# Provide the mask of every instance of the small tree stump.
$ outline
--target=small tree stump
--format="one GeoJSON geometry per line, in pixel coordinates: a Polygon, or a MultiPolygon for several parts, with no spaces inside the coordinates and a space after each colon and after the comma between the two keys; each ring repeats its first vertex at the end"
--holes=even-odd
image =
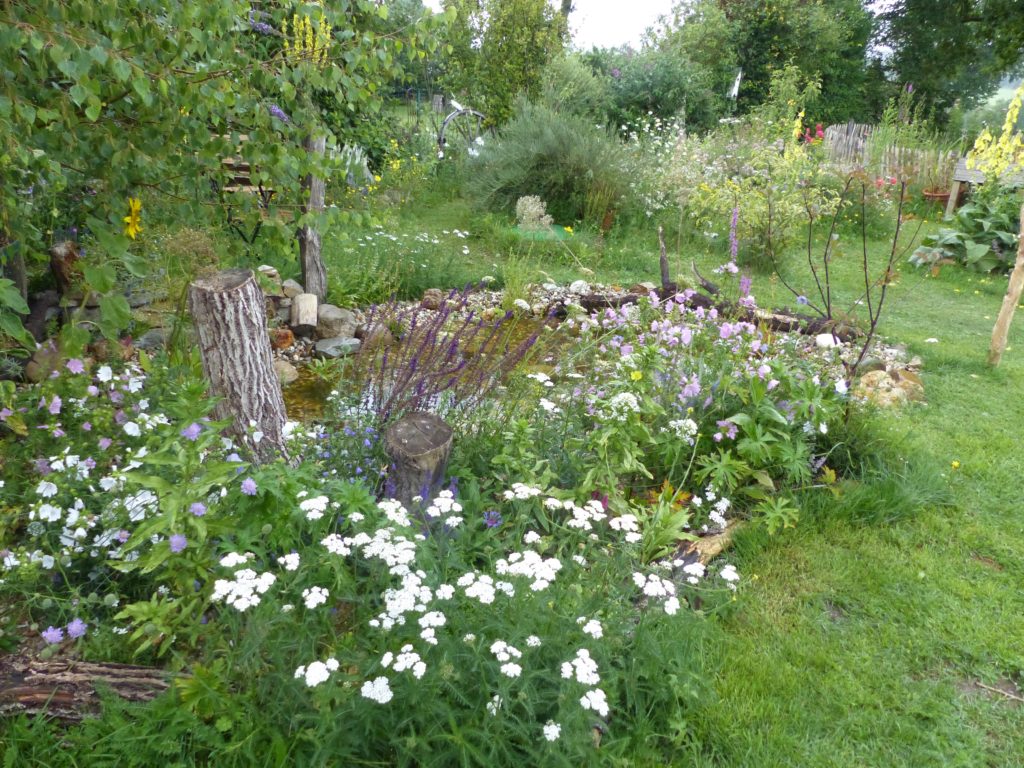
{"type": "Polygon", "coordinates": [[[307,337],[313,335],[318,324],[318,297],[312,293],[302,293],[292,298],[290,324],[293,331],[296,335],[307,337]]]}
{"type": "Polygon", "coordinates": [[[407,509],[411,507],[414,497],[430,499],[435,496],[443,480],[453,440],[453,432],[450,426],[436,415],[424,412],[417,412],[406,415],[385,429],[385,449],[391,461],[391,468],[388,481],[389,494],[402,503],[407,509]]]}
{"type": "MultiPolygon", "coordinates": [[[[299,228],[297,233],[303,284],[308,292],[315,295],[322,301],[327,297],[327,278],[322,256],[322,245],[320,232],[312,226],[306,225],[299,228]]],[[[309,193],[303,205],[303,214],[312,213],[322,213],[325,206],[325,180],[310,173],[302,180],[303,191],[309,193]]],[[[322,160],[325,152],[326,140],[324,136],[310,136],[302,143],[309,157],[322,160]]]]}
{"type": "Polygon", "coordinates": [[[220,399],[212,412],[215,419],[232,421],[228,433],[250,447],[257,461],[266,463],[278,455],[287,456],[284,438],[286,411],[277,377],[273,369],[272,354],[267,332],[264,297],[252,270],[226,270],[210,277],[195,280],[189,288],[189,303],[199,342],[203,368],[211,393],[220,399]],[[250,440],[247,431],[251,422],[263,436],[258,442],[250,440]]]}
{"type": "Polygon", "coordinates": [[[42,713],[67,721],[79,721],[85,716],[98,714],[100,702],[97,689],[106,688],[126,700],[138,702],[150,701],[169,687],[169,676],[167,672],[157,669],[115,663],[96,664],[70,660],[42,661],[22,658],[8,657],[0,660],[0,717],[23,714],[30,715],[42,713]]]}

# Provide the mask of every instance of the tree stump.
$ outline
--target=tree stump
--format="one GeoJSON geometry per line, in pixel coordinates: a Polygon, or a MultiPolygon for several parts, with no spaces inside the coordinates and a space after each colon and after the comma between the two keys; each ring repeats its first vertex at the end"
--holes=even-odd
{"type": "Polygon", "coordinates": [[[292,298],[290,325],[295,335],[306,337],[312,336],[318,324],[318,297],[312,293],[301,293],[292,298]]]}
{"type": "Polygon", "coordinates": [[[204,373],[208,381],[211,394],[219,398],[212,415],[215,419],[232,421],[228,431],[235,438],[249,447],[258,462],[267,462],[279,455],[287,457],[284,436],[286,412],[278,380],[273,368],[271,349],[266,328],[265,304],[262,292],[252,270],[226,270],[210,277],[198,279],[191,284],[189,291],[189,305],[198,337],[204,373]],[[250,439],[248,429],[251,423],[262,436],[258,441],[250,439]]]}
{"type": "MultiPolygon", "coordinates": [[[[297,235],[299,243],[300,260],[302,272],[302,281],[307,292],[316,295],[321,302],[327,297],[327,280],[326,271],[322,258],[322,246],[320,232],[308,224],[299,228],[297,235]]],[[[321,213],[325,207],[325,180],[311,173],[304,178],[302,185],[303,191],[309,194],[303,205],[303,213],[321,213]]],[[[307,138],[303,143],[308,157],[322,160],[325,152],[326,140],[323,136],[307,138]]]]}
{"type": "Polygon", "coordinates": [[[450,426],[436,415],[424,412],[417,412],[406,415],[385,429],[385,447],[391,467],[388,479],[388,494],[402,503],[407,509],[412,507],[414,496],[427,500],[435,496],[443,480],[453,440],[453,432],[450,426]]]}
{"type": "Polygon", "coordinates": [[[157,669],[115,663],[96,664],[70,660],[43,661],[12,657],[0,659],[0,717],[22,714],[31,715],[42,713],[66,721],[79,721],[88,715],[98,714],[100,700],[96,689],[104,688],[129,701],[142,702],[151,700],[169,688],[168,673],[157,669]]]}

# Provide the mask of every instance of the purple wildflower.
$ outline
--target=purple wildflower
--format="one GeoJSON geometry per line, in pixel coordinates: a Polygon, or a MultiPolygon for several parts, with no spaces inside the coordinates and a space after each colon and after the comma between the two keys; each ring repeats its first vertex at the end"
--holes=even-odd
{"type": "Polygon", "coordinates": [[[257,484],[251,477],[247,477],[241,484],[241,490],[244,495],[254,496],[257,492],[257,484]]]}
{"type": "Polygon", "coordinates": [[[80,618],[74,618],[67,626],[67,634],[70,639],[77,639],[83,637],[86,633],[88,626],[89,625],[80,618]]]}
{"type": "Polygon", "coordinates": [[[49,644],[56,644],[61,642],[64,638],[63,630],[52,626],[49,626],[46,630],[41,633],[42,639],[49,644]]]}
{"type": "Polygon", "coordinates": [[[6,407],[0,410],[0,421],[6,421],[8,417],[12,415],[13,411],[6,407]]]}
{"type": "Polygon", "coordinates": [[[203,428],[198,424],[194,422],[180,431],[181,436],[193,442],[197,440],[203,428]]]}
{"type": "Polygon", "coordinates": [[[610,72],[611,76],[616,79],[620,78],[621,74],[621,70],[617,67],[613,67],[610,72]]]}
{"type": "Polygon", "coordinates": [[[719,420],[715,423],[719,428],[724,431],[724,436],[730,439],[734,439],[737,434],[737,425],[729,420],[719,420]]]}
{"type": "Polygon", "coordinates": [[[483,513],[483,521],[486,527],[491,528],[495,528],[501,525],[503,521],[502,515],[496,510],[488,510],[483,513]]]}
{"type": "Polygon", "coordinates": [[[745,274],[740,277],[739,285],[740,295],[743,297],[748,297],[752,283],[751,277],[745,274]]]}
{"type": "Polygon", "coordinates": [[[49,405],[48,410],[50,414],[55,415],[59,414],[61,410],[62,405],[62,401],[60,397],[55,394],[49,405]]]}
{"type": "Polygon", "coordinates": [[[97,396],[99,393],[99,388],[94,385],[89,385],[86,390],[87,394],[91,396],[97,396]]]}
{"type": "Polygon", "coordinates": [[[195,502],[191,504],[189,509],[190,513],[197,517],[203,517],[206,513],[207,509],[204,503],[200,502],[195,502]]]}
{"type": "Polygon", "coordinates": [[[82,374],[84,371],[84,364],[82,360],[77,358],[73,358],[67,361],[66,366],[67,370],[74,374],[82,374]]]}
{"type": "Polygon", "coordinates": [[[91,431],[92,427],[92,426],[91,422],[87,421],[81,425],[81,429],[84,431],[91,431]]]}
{"type": "Polygon", "coordinates": [[[131,535],[129,531],[123,529],[118,532],[117,536],[117,540],[121,543],[127,542],[131,535]]]}
{"type": "Polygon", "coordinates": [[[171,553],[179,553],[185,549],[187,545],[187,538],[182,534],[172,534],[169,539],[169,545],[171,553]]]}
{"type": "Polygon", "coordinates": [[[809,300],[805,296],[801,295],[796,298],[797,304],[802,305],[809,305],[809,300]]]}
{"type": "MultiPolygon", "coordinates": [[[[258,20],[257,13],[254,9],[250,9],[248,16],[248,22],[251,29],[259,34],[266,35],[270,35],[274,34],[274,29],[270,24],[258,20]]],[[[261,11],[258,16],[262,18],[266,16],[261,11]]]]}
{"type": "Polygon", "coordinates": [[[732,216],[729,235],[730,245],[730,253],[731,261],[735,261],[738,254],[738,243],[737,230],[739,211],[739,207],[735,206],[732,212],[732,216]]]}
{"type": "Polygon", "coordinates": [[[269,113],[272,117],[276,118],[282,122],[286,123],[290,122],[290,117],[276,104],[270,104],[267,109],[269,113]]]}
{"type": "Polygon", "coordinates": [[[47,459],[43,458],[34,460],[34,467],[37,473],[43,476],[45,476],[53,472],[47,459]]]}
{"type": "Polygon", "coordinates": [[[105,450],[111,446],[112,442],[111,438],[106,437],[101,437],[98,442],[99,447],[101,450],[105,450]]]}

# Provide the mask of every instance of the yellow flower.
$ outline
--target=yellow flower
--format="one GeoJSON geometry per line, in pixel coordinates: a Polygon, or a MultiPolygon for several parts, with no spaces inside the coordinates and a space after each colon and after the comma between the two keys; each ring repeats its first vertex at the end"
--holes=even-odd
{"type": "Polygon", "coordinates": [[[630,377],[633,381],[640,381],[643,377],[642,371],[635,370],[631,372],[630,377]]]}
{"type": "Polygon", "coordinates": [[[137,198],[128,198],[129,215],[123,218],[125,225],[124,233],[134,240],[138,233],[142,232],[141,221],[141,200],[137,198]]]}
{"type": "Polygon", "coordinates": [[[951,463],[951,467],[954,471],[959,469],[961,465],[960,461],[958,460],[953,460],[951,463]]]}
{"type": "Polygon", "coordinates": [[[566,226],[563,228],[565,232],[569,234],[573,234],[573,228],[570,226],[566,226]]]}

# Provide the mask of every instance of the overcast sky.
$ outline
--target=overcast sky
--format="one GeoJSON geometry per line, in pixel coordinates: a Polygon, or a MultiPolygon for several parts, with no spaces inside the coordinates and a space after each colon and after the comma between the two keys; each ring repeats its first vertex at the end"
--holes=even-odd
{"type": "MultiPolygon", "coordinates": [[[[630,43],[636,46],[645,30],[654,23],[658,16],[669,12],[673,4],[672,0],[574,0],[574,10],[570,15],[570,28],[572,32],[574,46],[587,51],[593,46],[612,47],[630,43]]],[[[425,5],[436,10],[441,7],[441,0],[424,0],[425,5]]]]}

